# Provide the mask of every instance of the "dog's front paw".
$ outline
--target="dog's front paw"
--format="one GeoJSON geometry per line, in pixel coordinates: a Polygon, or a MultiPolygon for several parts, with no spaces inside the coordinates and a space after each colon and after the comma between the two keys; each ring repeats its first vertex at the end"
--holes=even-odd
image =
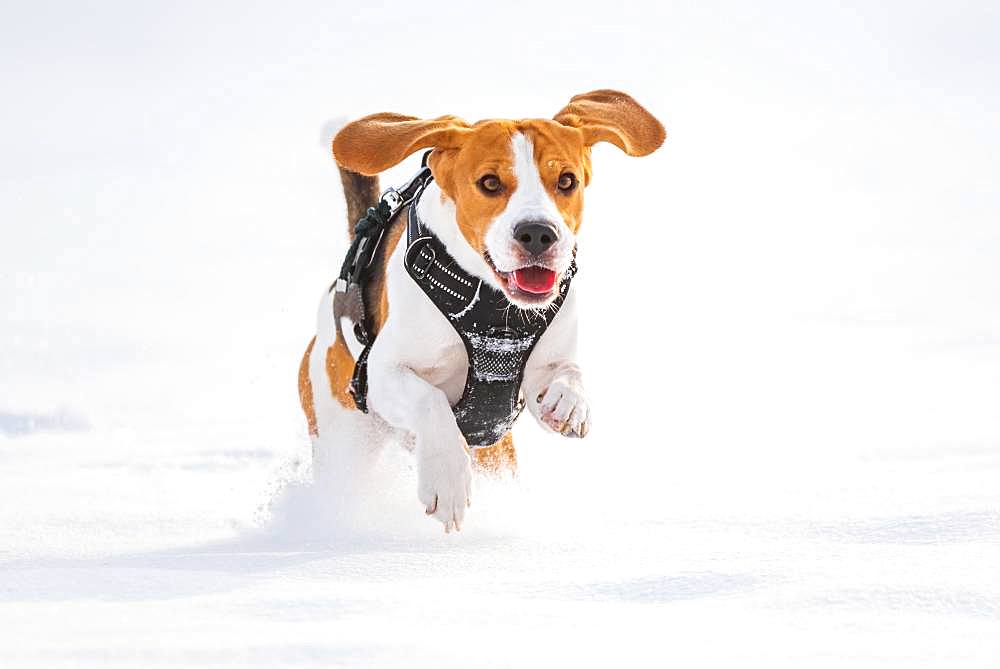
{"type": "Polygon", "coordinates": [[[536,399],[539,419],[547,427],[565,436],[582,438],[586,436],[590,428],[590,409],[579,380],[567,378],[556,378],[536,399]]]}
{"type": "Polygon", "coordinates": [[[451,528],[460,531],[466,509],[471,503],[471,490],[472,480],[471,459],[463,442],[446,448],[421,448],[418,443],[418,497],[425,507],[426,514],[435,518],[443,523],[445,532],[450,532],[451,528]]]}

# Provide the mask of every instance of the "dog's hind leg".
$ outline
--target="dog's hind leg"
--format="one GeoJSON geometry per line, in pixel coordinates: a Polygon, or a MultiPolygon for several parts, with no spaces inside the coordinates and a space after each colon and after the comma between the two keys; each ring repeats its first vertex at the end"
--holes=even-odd
{"type": "Polygon", "coordinates": [[[386,431],[377,417],[363,413],[356,408],[348,390],[354,366],[354,360],[342,339],[337,335],[333,325],[330,304],[331,297],[328,293],[320,303],[317,334],[307,350],[299,369],[299,395],[307,420],[313,448],[313,471],[316,482],[333,480],[342,481],[355,474],[363,475],[375,461],[381,448],[386,441],[386,431]]]}
{"type": "Polygon", "coordinates": [[[371,473],[387,440],[385,431],[377,423],[377,419],[362,412],[337,405],[328,407],[318,415],[318,432],[312,437],[313,473],[314,482],[321,487],[333,486],[340,488],[363,484],[364,479],[371,473]]]}
{"type": "Polygon", "coordinates": [[[308,429],[310,437],[315,439],[318,434],[314,395],[310,375],[310,360],[316,340],[314,336],[308,346],[301,361],[298,374],[298,387],[300,403],[307,420],[308,429]]]}

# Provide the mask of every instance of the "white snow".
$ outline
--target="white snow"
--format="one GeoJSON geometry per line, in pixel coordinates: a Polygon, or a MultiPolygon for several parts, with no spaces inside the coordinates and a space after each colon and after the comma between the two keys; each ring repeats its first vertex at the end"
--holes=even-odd
{"type": "MultiPolygon", "coordinates": [[[[997,10],[990,4],[893,3],[859,9],[780,1],[761,5],[553,6],[337,7],[325,2],[285,9],[202,3],[23,6],[0,9],[0,308],[0,666],[530,666],[995,667],[1000,660],[1000,248],[997,10]],[[469,118],[549,116],[577,92],[609,86],[629,91],[661,117],[670,133],[663,151],[643,160],[598,147],[580,246],[581,361],[596,422],[585,441],[545,435],[525,414],[515,429],[522,471],[518,482],[479,480],[466,528],[449,536],[422,514],[409,455],[391,451],[367,478],[346,471],[321,489],[308,484],[308,441],[294,386],[299,359],[314,330],[315,299],[331,279],[346,245],[342,198],[331,157],[314,145],[324,119],[387,110],[428,117],[452,112],[469,118]],[[515,14],[545,38],[510,41],[515,14]]],[[[402,181],[417,165],[412,159],[384,181],[402,181]]]]}

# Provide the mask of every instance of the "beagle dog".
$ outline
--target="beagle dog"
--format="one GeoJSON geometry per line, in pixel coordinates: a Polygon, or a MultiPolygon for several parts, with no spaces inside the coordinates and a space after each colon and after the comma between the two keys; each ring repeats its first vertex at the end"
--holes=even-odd
{"type": "MultiPolygon", "coordinates": [[[[434,177],[415,204],[417,216],[467,274],[504,295],[515,310],[546,310],[558,296],[560,281],[574,263],[577,233],[582,221],[584,188],[591,179],[591,146],[608,141],[633,157],[651,154],[666,137],[662,124],[626,93],[602,89],[576,96],[552,119],[486,120],[471,124],[453,115],[425,120],[393,113],[378,113],[347,124],[334,136],[332,149],[340,171],[352,226],[379,197],[377,175],[419,150],[430,149],[427,165],[434,177]]],[[[462,399],[470,359],[456,330],[406,271],[406,211],[395,217],[381,240],[373,276],[365,287],[365,301],[376,336],[367,356],[367,413],[359,411],[349,391],[359,346],[341,335],[332,312],[333,290],[324,294],[318,310],[317,333],[306,349],[299,371],[299,392],[313,444],[316,475],[362,453],[372,453],[393,440],[413,450],[416,462],[418,498],[428,514],[441,522],[446,532],[460,529],[471,499],[473,466],[492,471],[515,470],[516,456],[510,431],[489,447],[469,449],[452,409],[462,399]]],[[[530,354],[522,370],[521,394],[530,412],[544,428],[567,436],[586,437],[592,417],[576,358],[576,296],[572,289],[530,354]]]]}

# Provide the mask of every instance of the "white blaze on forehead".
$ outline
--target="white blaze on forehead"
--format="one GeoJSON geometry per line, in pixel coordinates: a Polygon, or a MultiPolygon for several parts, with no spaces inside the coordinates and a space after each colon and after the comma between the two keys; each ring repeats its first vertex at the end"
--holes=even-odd
{"type": "Polygon", "coordinates": [[[490,226],[485,239],[487,248],[498,269],[506,272],[521,266],[513,247],[516,243],[513,234],[514,226],[523,221],[548,222],[557,228],[559,236],[555,251],[560,272],[569,266],[574,245],[574,235],[565,223],[560,212],[542,179],[535,160],[533,143],[530,138],[521,133],[515,133],[511,139],[511,144],[516,185],[505,208],[490,226]]]}
{"type": "Polygon", "coordinates": [[[557,225],[562,222],[561,214],[543,183],[534,158],[534,148],[531,139],[521,133],[515,133],[511,141],[514,158],[514,172],[517,182],[516,190],[512,194],[504,213],[510,212],[516,214],[519,220],[544,220],[557,225]]]}

